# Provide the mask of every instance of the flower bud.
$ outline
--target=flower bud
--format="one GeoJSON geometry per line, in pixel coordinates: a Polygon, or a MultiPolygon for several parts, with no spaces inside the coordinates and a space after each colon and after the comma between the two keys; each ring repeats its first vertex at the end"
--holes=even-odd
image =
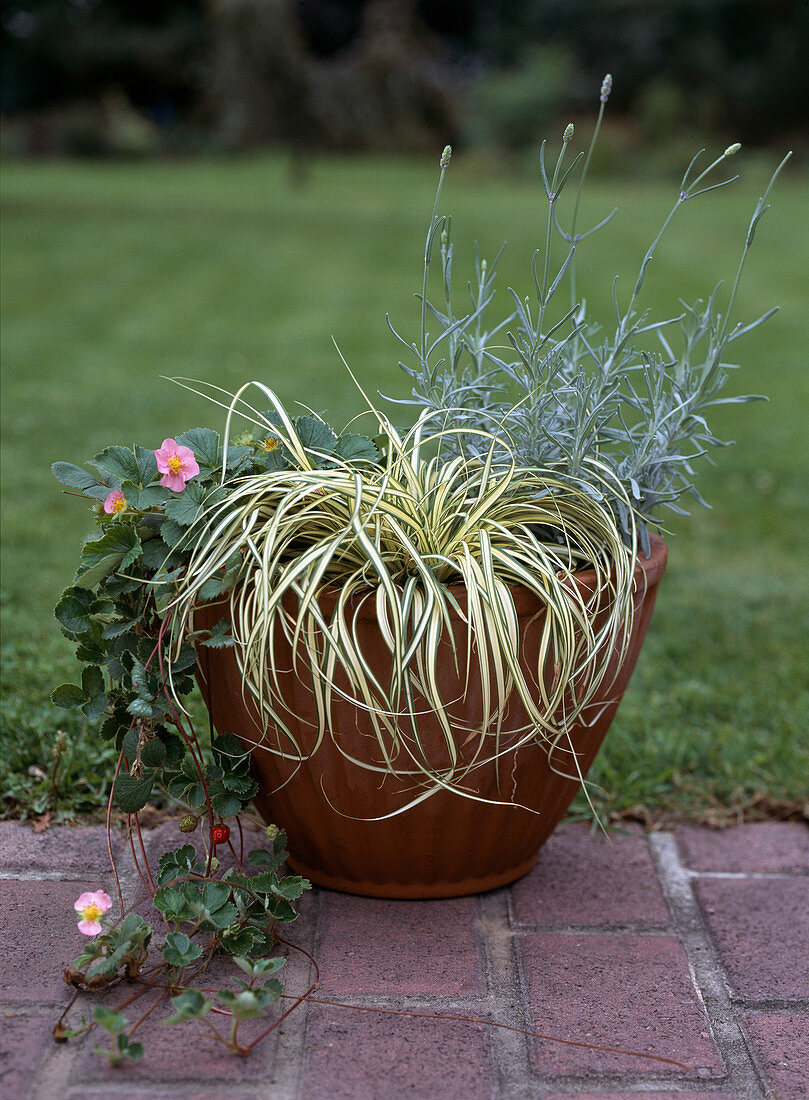
{"type": "Polygon", "coordinates": [[[729,157],[733,155],[738,152],[742,145],[738,142],[733,144],[726,148],[723,155],[725,157],[729,157]]]}
{"type": "Polygon", "coordinates": [[[451,145],[446,145],[442,153],[440,160],[440,166],[442,169],[446,169],[450,162],[452,151],[451,145]]]}
{"type": "Polygon", "coordinates": [[[187,814],[182,817],[179,822],[178,825],[179,830],[184,833],[191,833],[196,830],[198,821],[197,817],[192,814],[187,814]]]}
{"type": "Polygon", "coordinates": [[[600,94],[600,100],[602,103],[606,103],[611,93],[613,81],[611,74],[606,74],[602,82],[600,94]]]}
{"type": "Polygon", "coordinates": [[[573,123],[569,123],[566,127],[563,133],[563,141],[566,145],[568,143],[572,140],[574,133],[574,127],[573,123]]]}

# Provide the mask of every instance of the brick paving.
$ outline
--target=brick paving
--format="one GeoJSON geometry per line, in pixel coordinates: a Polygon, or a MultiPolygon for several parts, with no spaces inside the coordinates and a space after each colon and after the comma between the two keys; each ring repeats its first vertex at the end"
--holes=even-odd
{"type": "MultiPolygon", "coordinates": [[[[548,842],[534,871],[511,887],[476,897],[441,901],[381,901],[316,890],[306,895],[288,937],[318,959],[322,980],[315,996],[342,1004],[309,1003],[296,1009],[247,1059],[228,1055],[197,1023],[165,1028],[162,1005],[138,1029],[147,1049],[143,1060],[114,1068],[94,1053],[95,1034],[56,1044],[51,1029],[71,994],[60,975],[82,947],[71,905],[82,891],[102,887],[115,897],[104,829],[62,827],[37,835],[23,823],[1,822],[0,839],[0,1096],[13,1100],[392,1100],[401,1098],[650,1100],[799,1100],[809,1097],[809,830],[798,824],[750,824],[717,831],[688,826],[669,832],[616,831],[609,842],[584,826],[564,825],[548,842]]],[[[114,840],[126,904],[149,910],[125,844],[114,840]]],[[[312,980],[306,957],[290,950],[285,977],[287,993],[303,992],[312,980]]],[[[146,843],[172,843],[172,826],[163,824],[146,843]]],[[[95,1000],[85,993],[72,1012],[88,1015],[95,1000]]],[[[250,1020],[244,1036],[257,1036],[267,1022],[250,1020]]]]}

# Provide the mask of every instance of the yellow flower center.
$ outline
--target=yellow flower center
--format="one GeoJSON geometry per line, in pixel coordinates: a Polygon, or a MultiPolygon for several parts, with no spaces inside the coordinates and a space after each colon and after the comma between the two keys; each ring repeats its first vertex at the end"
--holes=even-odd
{"type": "Polygon", "coordinates": [[[274,451],[279,446],[279,442],[277,438],[269,436],[261,442],[260,446],[265,452],[270,453],[274,451]]]}
{"type": "Polygon", "coordinates": [[[185,460],[176,453],[169,457],[168,464],[169,469],[172,474],[177,474],[184,468],[185,460]]]}
{"type": "Polygon", "coordinates": [[[95,905],[91,903],[86,906],[81,912],[82,912],[83,919],[89,922],[94,922],[103,915],[103,911],[95,905]]]}
{"type": "Polygon", "coordinates": [[[113,514],[117,514],[126,510],[128,503],[126,499],[121,495],[112,502],[112,510],[113,514]]]}

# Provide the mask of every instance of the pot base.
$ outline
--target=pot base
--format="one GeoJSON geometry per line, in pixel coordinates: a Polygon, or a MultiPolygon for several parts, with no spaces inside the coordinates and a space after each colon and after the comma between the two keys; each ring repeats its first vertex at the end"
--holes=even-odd
{"type": "Polygon", "coordinates": [[[307,878],[315,885],[340,892],[362,896],[389,899],[438,899],[472,895],[501,888],[521,878],[531,870],[537,861],[538,851],[516,867],[483,876],[466,878],[458,881],[421,883],[417,882],[399,882],[357,881],[353,879],[330,875],[315,867],[310,867],[292,855],[288,857],[287,862],[292,871],[307,878]]]}

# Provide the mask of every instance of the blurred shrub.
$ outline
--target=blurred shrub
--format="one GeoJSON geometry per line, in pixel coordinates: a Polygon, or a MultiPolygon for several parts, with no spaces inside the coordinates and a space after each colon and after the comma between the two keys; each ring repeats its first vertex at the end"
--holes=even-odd
{"type": "Polygon", "coordinates": [[[673,105],[676,119],[696,129],[720,127],[740,141],[766,140],[793,127],[804,133],[809,77],[805,60],[809,49],[809,4],[804,0],[636,0],[497,0],[471,0],[477,12],[471,46],[493,68],[518,73],[528,44],[567,50],[572,60],[576,80],[571,105],[577,107],[578,86],[582,80],[596,92],[606,70],[616,76],[611,108],[618,113],[670,114],[673,105]],[[676,103],[688,102],[685,115],[676,103]]]}
{"type": "Polygon", "coordinates": [[[569,110],[573,65],[569,52],[559,47],[534,46],[526,50],[513,67],[489,70],[478,78],[469,97],[464,126],[464,136],[470,143],[518,149],[537,144],[560,118],[565,109],[569,110]]]}
{"type": "MultiPolygon", "coordinates": [[[[729,138],[750,142],[805,135],[805,107],[809,94],[809,4],[804,0],[389,0],[65,0],[20,0],[4,6],[0,23],[3,51],[1,98],[4,115],[37,114],[77,103],[80,115],[112,86],[120,88],[134,108],[159,128],[161,148],[170,129],[214,133],[228,146],[240,148],[268,143],[346,149],[437,148],[465,133],[470,141],[520,147],[563,116],[573,117],[591,104],[606,70],[616,75],[610,115],[632,117],[647,140],[669,131],[720,130],[729,138]]],[[[68,143],[86,149],[104,147],[95,119],[84,113],[68,143]]],[[[31,148],[42,148],[48,128],[32,136],[31,148]]],[[[135,131],[127,127],[124,144],[140,143],[135,131]]]]}

